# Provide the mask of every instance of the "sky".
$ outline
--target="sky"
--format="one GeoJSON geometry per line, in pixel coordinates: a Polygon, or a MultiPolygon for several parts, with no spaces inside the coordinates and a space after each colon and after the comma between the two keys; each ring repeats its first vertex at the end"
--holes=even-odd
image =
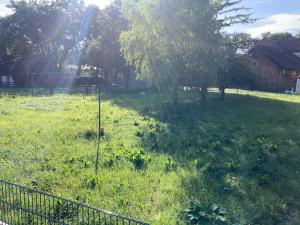
{"type": "Polygon", "coordinates": [[[258,19],[255,23],[248,25],[237,25],[227,29],[232,32],[243,32],[250,33],[253,37],[257,37],[266,32],[272,32],[270,33],[279,32],[283,32],[300,33],[300,0],[244,0],[241,5],[247,7],[251,8],[252,17],[258,19]]]}
{"type": "MultiPolygon", "coordinates": [[[[266,32],[285,32],[300,33],[300,0],[243,0],[242,6],[251,8],[250,12],[253,14],[252,17],[258,19],[255,23],[248,25],[237,25],[226,29],[231,32],[243,32],[250,33],[252,36],[257,37],[266,32]]],[[[109,4],[112,0],[85,0],[86,4],[93,4],[97,5],[101,8],[103,8],[109,4]]],[[[8,14],[11,12],[5,6],[10,0],[0,0],[0,17],[8,14]]]]}
{"type": "MultiPolygon", "coordinates": [[[[84,0],[86,4],[87,5],[91,4],[99,6],[100,8],[104,8],[105,6],[109,5],[112,0],[84,0]]],[[[9,9],[5,7],[9,1],[10,0],[0,0],[0,16],[4,16],[9,14],[12,12],[9,9]]]]}

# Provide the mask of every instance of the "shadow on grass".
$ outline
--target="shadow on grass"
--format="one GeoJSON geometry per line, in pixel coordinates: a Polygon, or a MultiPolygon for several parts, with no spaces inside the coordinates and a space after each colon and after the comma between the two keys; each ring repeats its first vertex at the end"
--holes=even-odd
{"type": "Polygon", "coordinates": [[[216,94],[210,94],[210,100],[206,110],[201,107],[193,93],[183,93],[176,115],[172,111],[167,96],[151,94],[127,95],[109,98],[115,105],[137,111],[144,117],[145,125],[140,127],[141,141],[144,148],[150,151],[165,154],[172,158],[176,163],[191,172],[189,176],[182,177],[182,186],[187,192],[190,199],[199,199],[205,207],[210,204],[218,203],[224,204],[229,211],[229,218],[235,222],[245,221],[255,224],[287,224],[292,214],[299,215],[300,205],[300,182],[296,179],[299,169],[300,129],[300,103],[279,101],[275,99],[235,94],[228,94],[225,102],[215,100],[216,94]]]}

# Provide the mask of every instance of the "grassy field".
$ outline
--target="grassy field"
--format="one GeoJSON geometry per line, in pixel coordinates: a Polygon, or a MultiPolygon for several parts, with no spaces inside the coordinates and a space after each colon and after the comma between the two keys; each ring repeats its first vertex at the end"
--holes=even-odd
{"type": "Polygon", "coordinates": [[[83,97],[79,95],[61,95],[33,97],[15,96],[0,96],[0,178],[23,184],[72,199],[143,220],[155,225],[186,224],[187,219],[194,221],[192,216],[200,216],[203,224],[230,224],[243,225],[258,224],[265,225],[272,224],[293,225],[300,224],[300,165],[300,97],[266,93],[230,91],[225,102],[214,100],[215,96],[211,92],[208,108],[204,110],[197,102],[197,96],[188,92],[181,94],[178,114],[171,114],[168,100],[164,95],[154,94],[104,94],[102,121],[106,134],[100,141],[100,170],[95,176],[95,162],[97,146],[97,96],[83,97]],[[189,214],[184,210],[189,208],[189,214]]]}

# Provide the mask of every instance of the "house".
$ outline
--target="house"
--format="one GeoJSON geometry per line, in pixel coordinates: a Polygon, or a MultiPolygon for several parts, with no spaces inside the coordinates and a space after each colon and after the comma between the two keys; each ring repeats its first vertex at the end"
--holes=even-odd
{"type": "Polygon", "coordinates": [[[288,90],[295,89],[297,80],[300,74],[300,39],[274,40],[264,39],[259,42],[249,51],[250,61],[251,66],[254,70],[257,76],[258,85],[260,89],[271,90],[288,90]]]}

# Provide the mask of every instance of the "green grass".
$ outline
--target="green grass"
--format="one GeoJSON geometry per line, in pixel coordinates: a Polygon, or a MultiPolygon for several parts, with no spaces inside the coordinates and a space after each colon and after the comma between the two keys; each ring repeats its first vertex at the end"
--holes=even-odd
{"type": "Polygon", "coordinates": [[[204,211],[212,205],[216,204],[226,209],[227,223],[218,223],[211,220],[206,224],[292,224],[299,224],[300,182],[299,178],[300,148],[300,97],[258,92],[230,91],[225,102],[215,101],[215,94],[211,94],[208,108],[204,110],[198,103],[197,97],[192,93],[182,93],[178,113],[172,115],[166,96],[157,94],[108,94],[104,95],[102,121],[106,136],[100,140],[100,170],[95,176],[95,162],[97,146],[97,96],[84,97],[77,95],[58,95],[47,97],[1,96],[0,101],[0,177],[95,206],[137,218],[158,225],[186,224],[186,214],[184,210],[190,206],[190,201],[199,201],[199,208],[204,211]]]}

